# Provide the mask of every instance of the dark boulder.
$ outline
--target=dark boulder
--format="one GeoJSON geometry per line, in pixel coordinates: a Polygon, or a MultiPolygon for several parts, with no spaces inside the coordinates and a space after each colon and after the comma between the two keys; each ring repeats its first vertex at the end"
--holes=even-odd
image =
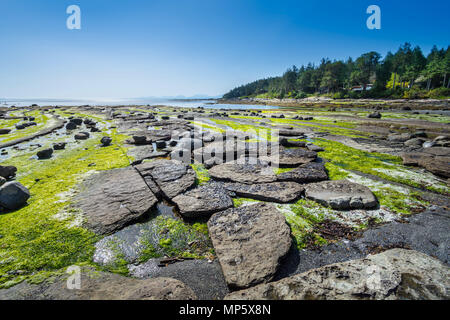
{"type": "Polygon", "coordinates": [[[13,177],[16,175],[17,169],[15,166],[0,166],[0,176],[6,178],[4,179],[8,179],[13,177]]]}
{"type": "Polygon", "coordinates": [[[39,159],[47,159],[51,157],[53,153],[53,149],[52,148],[48,148],[48,149],[41,150],[37,152],[37,155],[39,159]]]}
{"type": "Polygon", "coordinates": [[[0,187],[0,206],[8,210],[15,210],[21,207],[26,203],[30,196],[29,190],[17,181],[11,181],[13,182],[8,182],[4,184],[0,187]]]}

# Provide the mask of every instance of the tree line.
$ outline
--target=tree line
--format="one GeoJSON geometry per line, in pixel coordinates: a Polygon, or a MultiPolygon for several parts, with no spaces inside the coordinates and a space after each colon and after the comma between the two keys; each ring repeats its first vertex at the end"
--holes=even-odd
{"type": "Polygon", "coordinates": [[[225,99],[244,97],[282,98],[303,98],[312,94],[329,94],[336,98],[359,97],[398,97],[415,98],[428,97],[426,92],[439,87],[439,95],[450,95],[450,47],[438,49],[435,45],[426,57],[419,46],[413,48],[410,43],[406,43],[399,47],[395,54],[388,52],[384,58],[377,52],[373,51],[363,54],[355,60],[349,57],[346,61],[323,58],[318,65],[310,63],[297,69],[295,65],[287,70],[282,76],[258,80],[235,88],[224,95],[225,99]],[[359,86],[359,92],[354,92],[355,86],[359,86]]]}

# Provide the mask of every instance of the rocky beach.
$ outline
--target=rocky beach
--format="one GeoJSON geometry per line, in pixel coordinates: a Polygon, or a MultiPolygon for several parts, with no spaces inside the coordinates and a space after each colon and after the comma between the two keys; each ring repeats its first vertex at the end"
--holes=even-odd
{"type": "Polygon", "coordinates": [[[280,101],[243,99],[239,101],[218,101],[235,104],[233,109],[217,106],[183,107],[164,105],[85,106],[52,106],[0,107],[0,299],[195,299],[206,300],[241,299],[449,299],[450,191],[450,100],[427,101],[351,99],[342,101],[329,99],[280,101]],[[68,268],[75,266],[81,270],[81,290],[70,290],[66,286],[69,277],[68,268]],[[258,103],[275,107],[260,110],[258,103]]]}

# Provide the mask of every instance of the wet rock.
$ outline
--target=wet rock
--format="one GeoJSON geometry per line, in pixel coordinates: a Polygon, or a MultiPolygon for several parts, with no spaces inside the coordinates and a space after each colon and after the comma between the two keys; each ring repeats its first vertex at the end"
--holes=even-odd
{"type": "Polygon", "coordinates": [[[450,285],[450,269],[440,261],[425,254],[416,251],[396,248],[378,254],[366,256],[366,258],[328,265],[272,283],[264,284],[248,289],[229,294],[225,299],[250,299],[259,300],[263,299],[288,300],[368,300],[435,300],[439,299],[448,300],[450,296],[448,289],[450,285]]]}
{"type": "Polygon", "coordinates": [[[48,148],[48,149],[41,150],[37,152],[37,155],[39,159],[47,159],[51,157],[53,153],[53,149],[52,148],[48,148]]]}
{"type": "Polygon", "coordinates": [[[76,134],[75,134],[74,138],[77,140],[87,140],[90,136],[91,135],[87,132],[80,132],[76,134]]]}
{"type": "Polygon", "coordinates": [[[422,145],[425,141],[423,138],[414,138],[409,140],[408,140],[403,143],[407,146],[416,147],[421,147],[422,145]]]}
{"type": "Polygon", "coordinates": [[[8,179],[13,177],[16,175],[17,169],[15,166],[1,166],[0,164],[0,176],[6,178],[4,179],[8,179]]]}
{"type": "Polygon", "coordinates": [[[66,146],[66,143],[65,142],[61,142],[59,143],[54,143],[53,145],[53,149],[56,150],[64,150],[66,146]]]}
{"type": "Polygon", "coordinates": [[[208,222],[208,227],[215,251],[218,257],[227,283],[231,288],[245,288],[263,282],[271,281],[278,267],[280,259],[287,253],[291,245],[290,229],[286,223],[284,215],[278,211],[274,205],[265,203],[258,203],[252,205],[229,209],[213,215],[208,222]]]}
{"type": "Polygon", "coordinates": [[[190,287],[200,300],[221,300],[229,291],[224,279],[220,265],[217,260],[212,261],[197,259],[180,261],[176,263],[170,264],[163,268],[159,267],[160,259],[151,259],[144,263],[137,265],[129,265],[129,269],[131,277],[142,278],[170,277],[181,281],[190,287]]]}
{"type": "Polygon", "coordinates": [[[289,140],[289,139],[283,137],[281,138],[280,139],[280,145],[284,146],[285,147],[304,147],[306,146],[306,142],[302,141],[289,140]]]}
{"type": "Polygon", "coordinates": [[[158,149],[162,149],[166,147],[167,143],[166,145],[166,141],[156,141],[155,144],[158,149]]]}
{"type": "Polygon", "coordinates": [[[323,164],[321,163],[312,162],[302,165],[287,172],[280,173],[277,177],[277,181],[293,181],[299,183],[304,183],[317,182],[325,180],[328,180],[328,175],[323,164]]]}
{"type": "Polygon", "coordinates": [[[295,136],[300,137],[304,136],[305,133],[309,131],[307,130],[296,129],[293,129],[289,130],[279,130],[279,136],[291,136],[291,137],[295,136]]]}
{"type": "Polygon", "coordinates": [[[374,118],[378,119],[382,117],[381,113],[377,111],[376,111],[372,113],[367,116],[369,118],[374,118]]]}
{"type": "Polygon", "coordinates": [[[214,166],[209,171],[210,176],[215,179],[219,180],[235,182],[247,184],[276,182],[277,177],[273,171],[273,168],[262,164],[240,163],[238,161],[234,161],[214,166]]]}
{"type": "Polygon", "coordinates": [[[400,134],[392,134],[388,135],[387,140],[389,141],[400,142],[404,142],[413,138],[411,134],[407,133],[404,133],[400,134]]]}
{"type": "Polygon", "coordinates": [[[308,150],[316,152],[319,152],[324,151],[324,148],[321,147],[313,144],[307,144],[306,146],[308,150]]]}
{"type": "Polygon", "coordinates": [[[4,185],[7,181],[4,177],[0,176],[0,186],[4,185]]]}
{"type": "Polygon", "coordinates": [[[305,194],[306,198],[313,200],[321,204],[337,210],[362,209],[368,209],[376,207],[378,203],[376,198],[370,190],[370,189],[365,186],[345,180],[337,180],[333,181],[326,181],[305,185],[305,194]]]}
{"type": "Polygon", "coordinates": [[[450,147],[450,137],[446,136],[437,136],[433,141],[436,146],[443,147],[450,147]]]}
{"type": "Polygon", "coordinates": [[[274,183],[255,184],[251,185],[236,183],[226,183],[225,188],[230,191],[241,197],[254,199],[264,201],[281,203],[285,203],[293,201],[297,199],[302,195],[304,188],[300,184],[293,182],[272,182],[274,183]]]}
{"type": "Polygon", "coordinates": [[[25,126],[22,124],[16,124],[15,126],[17,130],[21,130],[25,129],[25,126]]]}
{"type": "Polygon", "coordinates": [[[147,183],[151,183],[154,182],[159,187],[166,198],[170,199],[184,192],[195,184],[196,175],[192,168],[188,165],[179,161],[173,160],[167,160],[157,160],[150,162],[146,162],[136,166],[136,168],[144,178],[147,183]]]}
{"type": "Polygon", "coordinates": [[[105,147],[110,145],[112,141],[112,138],[107,136],[103,136],[105,137],[102,137],[100,141],[102,145],[103,146],[105,147]]]}
{"type": "Polygon", "coordinates": [[[152,142],[146,139],[148,138],[145,136],[133,136],[132,139],[133,139],[132,143],[136,145],[144,145],[149,144],[152,142]]]}
{"type": "Polygon", "coordinates": [[[425,131],[417,131],[411,135],[413,136],[411,137],[416,138],[427,138],[427,135],[425,131]]]}
{"type": "Polygon", "coordinates": [[[148,212],[157,202],[157,198],[150,190],[138,172],[129,166],[128,168],[110,170],[98,173],[88,178],[83,184],[80,192],[76,197],[75,206],[81,209],[86,219],[85,226],[89,229],[99,234],[109,234],[121,229],[132,222],[140,218],[148,212]]]}
{"type": "Polygon", "coordinates": [[[69,130],[74,130],[78,127],[77,126],[75,123],[71,122],[70,122],[66,124],[66,129],[69,130]]]}
{"type": "Polygon", "coordinates": [[[0,188],[0,206],[8,210],[15,210],[21,207],[26,203],[30,196],[28,189],[18,182],[14,181],[10,182],[5,182],[0,188]]]}
{"type": "Polygon", "coordinates": [[[68,281],[66,276],[58,276],[48,281],[38,284],[32,284],[24,282],[14,287],[4,290],[0,290],[0,300],[21,300],[25,299],[42,300],[193,300],[197,298],[194,292],[181,281],[171,278],[162,277],[147,279],[138,279],[121,276],[117,274],[103,272],[85,268],[81,273],[81,289],[69,289],[67,285],[68,281]]]}
{"type": "Polygon", "coordinates": [[[198,218],[211,215],[213,213],[233,207],[233,201],[226,191],[220,184],[214,183],[209,183],[188,191],[173,198],[172,200],[177,206],[182,216],[189,218],[198,218]]]}
{"type": "Polygon", "coordinates": [[[78,118],[73,118],[69,120],[69,123],[74,123],[76,126],[80,126],[83,122],[83,120],[78,118]]]}
{"type": "Polygon", "coordinates": [[[11,129],[6,129],[2,128],[1,130],[0,128],[0,135],[2,135],[9,134],[11,131],[11,129]]]}

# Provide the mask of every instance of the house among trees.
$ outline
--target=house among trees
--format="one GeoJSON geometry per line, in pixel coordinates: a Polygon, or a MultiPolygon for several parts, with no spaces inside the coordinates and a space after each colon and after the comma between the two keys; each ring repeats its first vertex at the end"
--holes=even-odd
{"type": "MultiPolygon", "coordinates": [[[[353,86],[351,87],[351,91],[359,92],[364,91],[364,86],[362,85],[356,85],[358,86],[353,86]]],[[[368,84],[365,86],[365,90],[370,90],[372,89],[374,85],[372,84],[368,84]]]]}

